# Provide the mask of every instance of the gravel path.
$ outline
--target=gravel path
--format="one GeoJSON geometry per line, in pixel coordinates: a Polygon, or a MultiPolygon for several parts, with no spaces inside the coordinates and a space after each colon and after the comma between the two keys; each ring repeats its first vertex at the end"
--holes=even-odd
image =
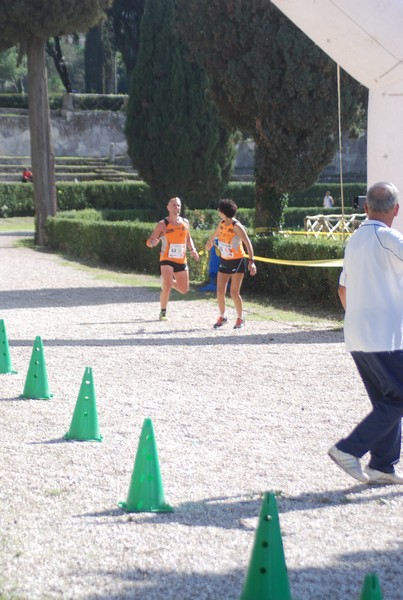
{"type": "Polygon", "coordinates": [[[159,292],[145,276],[143,286],[132,287],[96,277],[97,270],[83,270],[55,255],[14,246],[17,235],[0,234],[0,317],[6,324],[12,362],[17,375],[1,375],[0,598],[37,599],[238,600],[250,558],[263,491],[276,491],[284,547],[293,600],[358,600],[365,574],[374,571],[379,575],[385,600],[403,599],[403,490],[397,486],[357,485],[327,458],[327,448],[350,429],[367,410],[369,403],[349,355],[345,352],[342,335],[325,322],[312,325],[281,322],[269,318],[260,321],[251,314],[245,329],[235,332],[230,325],[215,332],[211,326],[216,317],[216,303],[211,300],[184,300],[175,295],[170,305],[168,322],[157,321],[159,292]],[[126,499],[143,421],[149,416],[153,421],[165,496],[174,509],[173,513],[124,513],[116,503],[126,499]],[[69,428],[85,367],[93,368],[101,442],[67,442],[62,438],[69,428]],[[35,336],[42,336],[52,400],[21,400],[35,336]]]}

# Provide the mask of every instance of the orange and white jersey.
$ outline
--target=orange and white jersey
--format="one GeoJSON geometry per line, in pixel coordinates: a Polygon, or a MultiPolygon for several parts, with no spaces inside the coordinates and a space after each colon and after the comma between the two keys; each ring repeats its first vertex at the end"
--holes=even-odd
{"type": "Polygon", "coordinates": [[[187,225],[183,219],[176,225],[171,224],[168,219],[164,219],[166,230],[161,239],[161,244],[160,261],[167,260],[181,264],[187,264],[186,249],[186,244],[188,233],[188,229],[187,225]]]}
{"type": "Polygon", "coordinates": [[[234,219],[231,224],[227,226],[224,219],[222,220],[219,226],[218,239],[218,244],[221,256],[221,258],[225,260],[240,259],[245,256],[245,252],[242,241],[238,234],[236,232],[234,226],[238,221],[234,219]]]}

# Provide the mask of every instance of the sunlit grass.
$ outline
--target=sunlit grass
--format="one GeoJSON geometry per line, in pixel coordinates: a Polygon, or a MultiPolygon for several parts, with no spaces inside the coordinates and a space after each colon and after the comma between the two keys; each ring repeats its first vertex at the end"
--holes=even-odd
{"type": "Polygon", "coordinates": [[[0,232],[25,231],[30,231],[34,232],[35,227],[34,222],[34,217],[6,217],[4,218],[0,218],[0,232]]]}

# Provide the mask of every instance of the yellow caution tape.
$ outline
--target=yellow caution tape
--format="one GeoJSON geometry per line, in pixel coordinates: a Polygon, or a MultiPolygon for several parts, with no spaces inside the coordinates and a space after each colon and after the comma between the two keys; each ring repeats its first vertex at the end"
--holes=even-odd
{"type": "MultiPolygon", "coordinates": [[[[258,256],[254,256],[254,261],[264,262],[266,263],[282,265],[290,266],[313,267],[331,268],[332,267],[342,268],[343,264],[343,259],[317,260],[295,261],[297,260],[286,260],[263,257],[258,256]]],[[[205,252],[201,249],[198,253],[201,255],[205,252]]],[[[250,257],[246,254],[246,258],[250,257]]]]}
{"type": "Polygon", "coordinates": [[[311,267],[323,267],[327,268],[332,267],[337,267],[341,268],[343,265],[343,259],[319,260],[296,261],[267,258],[265,257],[254,256],[255,261],[270,263],[275,264],[292,266],[311,267]]]}
{"type": "Polygon", "coordinates": [[[253,231],[256,233],[262,233],[273,232],[279,235],[302,235],[306,237],[313,236],[326,236],[328,237],[333,236],[348,237],[352,235],[352,232],[328,231],[308,231],[300,230],[296,231],[292,230],[280,230],[272,229],[265,227],[258,227],[253,231]]]}

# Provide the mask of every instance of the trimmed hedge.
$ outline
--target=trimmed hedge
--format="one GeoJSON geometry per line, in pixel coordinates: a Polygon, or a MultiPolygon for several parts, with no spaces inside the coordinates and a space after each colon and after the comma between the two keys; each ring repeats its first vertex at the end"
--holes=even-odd
{"type": "MultiPolygon", "coordinates": [[[[146,240],[154,228],[154,223],[120,222],[107,222],[88,218],[54,217],[47,220],[48,245],[52,248],[80,258],[98,261],[107,265],[155,275],[159,273],[159,249],[150,250],[146,246],[146,240]]],[[[338,306],[337,287],[340,268],[323,268],[282,266],[258,261],[258,271],[255,277],[246,277],[244,290],[269,297],[286,296],[312,301],[333,307],[338,306]]],[[[309,238],[296,239],[279,236],[264,236],[255,234],[250,236],[253,244],[256,256],[293,260],[317,260],[339,258],[343,257],[343,245],[341,241],[321,240],[309,238]]],[[[209,255],[203,251],[199,263],[189,260],[191,279],[197,282],[208,281],[209,255]]],[[[201,230],[192,230],[192,236],[198,251],[203,250],[211,231],[201,230]]]]}
{"type": "MultiPolygon", "coordinates": [[[[117,111],[123,109],[126,96],[118,94],[111,94],[107,95],[101,94],[87,94],[73,93],[72,95],[74,108],[81,110],[92,110],[117,111]]],[[[0,96],[0,108],[28,109],[28,94],[10,94],[2,93],[0,96]]],[[[63,94],[53,94],[49,96],[49,105],[51,110],[58,110],[62,108],[63,104],[63,94]]]]}
{"type": "MultiPolygon", "coordinates": [[[[77,257],[100,262],[104,264],[143,273],[159,275],[159,249],[151,250],[146,245],[147,239],[155,227],[155,223],[121,222],[109,222],[90,219],[78,219],[62,217],[47,218],[46,227],[49,247],[77,257]]],[[[207,253],[202,253],[199,263],[195,263],[190,257],[191,273],[192,279],[200,281],[206,278],[208,271],[208,258],[207,253]]],[[[201,232],[193,231],[192,237],[198,250],[204,249],[204,245],[207,238],[201,232]]]]}
{"type": "MultiPolygon", "coordinates": [[[[268,297],[286,297],[290,299],[314,302],[333,309],[340,306],[337,293],[340,268],[332,267],[328,268],[320,267],[284,266],[257,261],[257,273],[255,277],[246,277],[243,290],[268,297]]],[[[254,247],[255,256],[267,257],[276,259],[301,261],[338,259],[343,257],[344,250],[342,241],[336,241],[312,238],[269,236],[262,237],[254,235],[251,239],[254,247]]]]}
{"type": "MultiPolygon", "coordinates": [[[[164,216],[155,210],[149,209],[105,209],[99,210],[94,209],[85,209],[77,212],[76,210],[59,212],[59,216],[63,217],[72,218],[112,221],[139,221],[146,222],[157,221],[164,216]]],[[[309,207],[305,208],[287,208],[284,212],[284,222],[283,229],[304,230],[304,218],[309,215],[319,214],[341,214],[341,209],[325,209],[321,211],[316,207],[309,207]]],[[[192,229],[201,230],[211,230],[218,224],[219,218],[217,210],[208,209],[202,210],[186,210],[184,216],[188,219],[192,229]]],[[[240,208],[237,212],[237,217],[244,226],[248,229],[254,229],[255,225],[255,209],[240,208]]],[[[358,212],[352,209],[345,209],[345,216],[356,213],[358,212]]]]}
{"type": "MultiPolygon", "coordinates": [[[[2,93],[0,96],[0,108],[7,108],[24,109],[28,110],[28,94],[6,93],[2,93]]],[[[62,108],[63,100],[63,95],[49,95],[49,106],[51,110],[56,110],[62,108]]]]}
{"type": "MultiPolygon", "coordinates": [[[[305,191],[297,192],[290,192],[288,195],[288,207],[310,207],[314,206],[323,208],[323,197],[328,189],[336,204],[334,208],[341,208],[341,188],[340,184],[332,183],[316,183],[305,191]]],[[[344,208],[353,207],[353,200],[355,196],[366,196],[367,187],[365,183],[343,183],[344,208]]]]}
{"type": "Polygon", "coordinates": [[[34,216],[34,205],[33,186],[29,183],[0,183],[0,216],[4,217],[25,216],[34,216]]]}
{"type": "MultiPolygon", "coordinates": [[[[138,181],[114,182],[93,181],[89,182],[60,182],[56,183],[57,202],[58,210],[62,211],[69,210],[82,210],[88,208],[121,210],[126,209],[133,209],[149,211],[152,205],[149,188],[144,182],[138,181]]],[[[34,206],[33,185],[25,183],[0,183],[0,210],[3,216],[30,216],[34,214],[34,206]]],[[[155,210],[150,218],[154,219],[155,210]]]]}
{"type": "MultiPolygon", "coordinates": [[[[81,210],[88,208],[122,210],[143,210],[152,211],[151,217],[139,216],[142,220],[156,220],[161,217],[156,209],[151,197],[149,186],[142,181],[109,182],[105,181],[76,182],[60,182],[56,183],[58,211],[81,210]]],[[[337,200],[337,189],[333,190],[331,184],[324,186],[316,184],[305,192],[289,197],[288,207],[284,213],[284,228],[297,227],[303,227],[303,217],[307,214],[312,214],[332,212],[336,213],[341,211],[340,204],[337,200]],[[329,210],[323,209],[322,198],[324,187],[330,190],[337,203],[335,207],[329,210]],[[299,207],[304,209],[299,212],[289,212],[299,207]]],[[[34,213],[33,190],[31,185],[19,183],[0,183],[0,208],[7,206],[7,216],[30,216],[34,213]]],[[[254,209],[255,187],[253,183],[230,182],[226,188],[224,196],[233,198],[240,209],[239,216],[241,221],[241,209],[254,209]]],[[[208,209],[201,209],[188,207],[185,201],[185,213],[189,214],[193,211],[199,213],[199,228],[208,228],[212,220],[211,214],[215,213],[218,202],[214,202],[212,207],[208,209]]],[[[345,209],[346,215],[357,211],[352,209],[353,197],[357,195],[365,195],[365,186],[358,184],[347,184],[348,188],[345,192],[345,209]]]]}

